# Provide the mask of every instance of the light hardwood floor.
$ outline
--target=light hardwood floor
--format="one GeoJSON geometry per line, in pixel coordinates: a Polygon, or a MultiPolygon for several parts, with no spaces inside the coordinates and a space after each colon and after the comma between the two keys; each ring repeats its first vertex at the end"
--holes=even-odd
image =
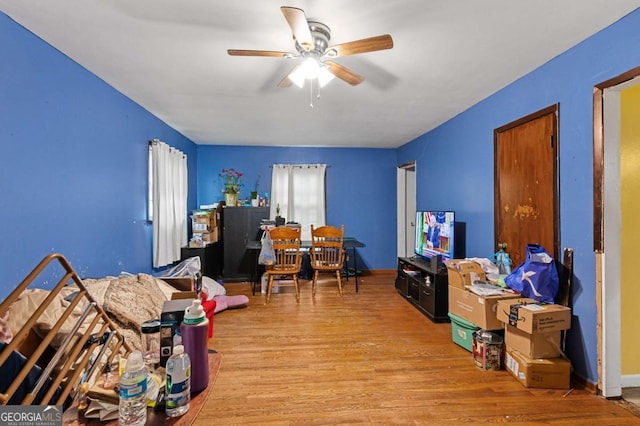
{"type": "Polygon", "coordinates": [[[311,282],[301,280],[301,301],[297,304],[291,288],[272,296],[270,305],[265,305],[265,296],[259,293],[252,297],[249,283],[226,284],[228,294],[247,294],[251,301],[247,308],[222,312],[216,316],[214,336],[208,347],[223,353],[222,365],[214,387],[196,423],[202,425],[254,424],[259,425],[391,424],[428,425],[471,423],[509,423],[530,424],[623,425],[640,424],[640,419],[618,403],[605,400],[586,391],[576,389],[567,395],[565,390],[526,389],[506,371],[482,371],[473,364],[471,354],[452,342],[450,324],[434,324],[395,292],[392,273],[359,278],[359,293],[355,293],[352,277],[347,285],[344,297],[339,297],[335,281],[327,278],[320,283],[315,298],[311,296],[311,282]]]}

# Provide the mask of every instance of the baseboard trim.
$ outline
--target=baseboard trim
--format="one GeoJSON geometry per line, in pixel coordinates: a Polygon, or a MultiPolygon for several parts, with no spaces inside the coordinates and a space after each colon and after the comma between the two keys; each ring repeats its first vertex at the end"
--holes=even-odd
{"type": "Polygon", "coordinates": [[[622,375],[621,378],[621,387],[624,388],[636,387],[640,387],[640,374],[634,374],[630,375],[622,375]]]}
{"type": "Polygon", "coordinates": [[[597,385],[587,380],[582,377],[572,373],[571,378],[571,384],[573,388],[583,390],[593,394],[597,394],[598,390],[597,385]]]}
{"type": "Polygon", "coordinates": [[[391,276],[391,277],[395,276],[395,275],[397,271],[396,269],[377,269],[375,270],[364,270],[360,272],[362,272],[362,276],[391,276]]]}

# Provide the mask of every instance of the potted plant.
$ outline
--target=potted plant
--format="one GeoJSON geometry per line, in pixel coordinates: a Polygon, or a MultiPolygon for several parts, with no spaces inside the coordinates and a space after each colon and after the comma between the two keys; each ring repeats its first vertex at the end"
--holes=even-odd
{"type": "Polygon", "coordinates": [[[251,194],[251,205],[254,207],[258,207],[259,205],[258,189],[259,185],[260,175],[258,175],[254,189],[250,194],[251,194]]]}
{"type": "Polygon", "coordinates": [[[223,187],[222,191],[224,195],[225,199],[225,204],[228,206],[235,206],[237,203],[240,190],[243,184],[241,180],[243,174],[232,168],[228,169],[223,169],[219,175],[223,182],[223,187]]]}

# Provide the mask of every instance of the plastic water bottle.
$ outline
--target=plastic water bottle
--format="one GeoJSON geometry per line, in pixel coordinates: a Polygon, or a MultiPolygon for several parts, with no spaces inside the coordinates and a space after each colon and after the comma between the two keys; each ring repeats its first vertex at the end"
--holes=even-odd
{"type": "Polygon", "coordinates": [[[191,389],[190,385],[191,373],[191,365],[189,356],[184,351],[183,345],[178,345],[173,348],[173,353],[167,361],[166,368],[166,389],[165,393],[166,413],[168,417],[177,417],[183,415],[188,411],[190,404],[190,395],[191,389]]]}
{"type": "Polygon", "coordinates": [[[208,353],[208,349],[207,345],[208,341],[209,322],[201,305],[201,300],[195,299],[191,305],[185,309],[185,314],[180,328],[185,352],[189,355],[192,369],[191,382],[191,392],[198,392],[206,388],[209,382],[208,353]]]}
{"type": "Polygon", "coordinates": [[[141,426],[145,425],[147,416],[147,407],[146,396],[148,371],[144,363],[142,355],[140,351],[136,350],[129,354],[124,371],[120,379],[119,408],[119,425],[130,425],[141,426]]]}

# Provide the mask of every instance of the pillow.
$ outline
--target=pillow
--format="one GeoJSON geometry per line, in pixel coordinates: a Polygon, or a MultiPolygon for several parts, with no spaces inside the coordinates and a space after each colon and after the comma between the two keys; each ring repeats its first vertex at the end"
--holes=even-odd
{"type": "Polygon", "coordinates": [[[158,286],[154,278],[149,275],[143,274],[139,274],[136,276],[112,280],[105,293],[104,300],[104,310],[115,316],[122,324],[137,328],[146,320],[159,318],[164,302],[166,298],[158,286]]]}
{"type": "Polygon", "coordinates": [[[141,349],[140,325],[146,320],[159,318],[166,298],[160,289],[154,277],[146,274],[139,274],[134,276],[112,280],[105,293],[103,308],[114,321],[131,346],[136,349],[141,349]]]}
{"type": "Polygon", "coordinates": [[[207,296],[207,300],[211,300],[214,296],[226,295],[226,290],[223,286],[213,279],[206,276],[202,276],[202,290],[207,296]]]}
{"type": "Polygon", "coordinates": [[[214,313],[218,313],[227,309],[238,308],[243,307],[247,305],[249,301],[248,297],[244,295],[229,296],[223,295],[213,297],[216,302],[214,313]]]}

